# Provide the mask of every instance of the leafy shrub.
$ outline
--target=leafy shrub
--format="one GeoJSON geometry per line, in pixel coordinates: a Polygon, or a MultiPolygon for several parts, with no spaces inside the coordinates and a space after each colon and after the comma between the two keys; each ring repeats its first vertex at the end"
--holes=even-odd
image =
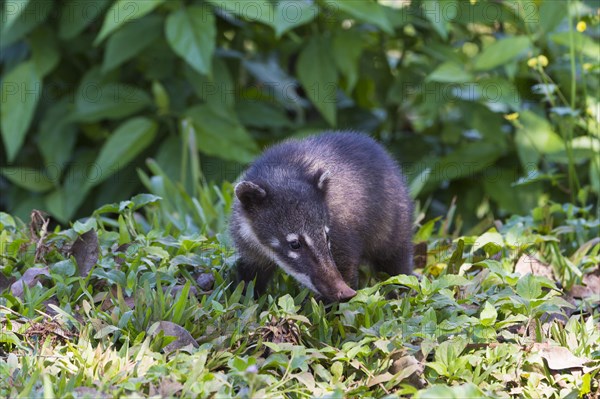
{"type": "Polygon", "coordinates": [[[196,202],[187,193],[172,190],[174,183],[153,165],[152,190],[168,190],[168,200],[147,193],[97,209],[92,216],[66,229],[47,230],[43,218],[27,225],[0,211],[0,352],[0,396],[5,397],[121,396],[230,397],[290,398],[307,397],[379,397],[399,395],[421,397],[508,397],[541,398],[597,396],[599,391],[600,345],[598,288],[600,255],[599,222],[589,210],[564,203],[534,208],[528,215],[514,215],[501,226],[478,236],[450,236],[442,230],[432,231],[428,222],[419,229],[418,236],[427,240],[430,248],[421,277],[400,275],[368,285],[347,303],[323,304],[291,278],[278,271],[266,294],[254,299],[251,282],[245,294],[242,284],[235,286],[229,276],[235,257],[218,229],[231,194],[230,187],[201,189],[196,202]],[[552,278],[517,271],[524,260],[554,274],[552,278]]]}
{"type": "Polygon", "coordinates": [[[45,0],[5,0],[2,4],[2,31],[0,35],[2,78],[2,155],[0,187],[3,193],[0,205],[23,217],[33,208],[45,209],[63,223],[104,203],[127,198],[141,187],[134,170],[152,156],[165,173],[191,190],[200,178],[209,181],[232,180],[264,145],[283,138],[331,128],[364,130],[380,138],[398,155],[411,179],[419,179],[421,196],[433,198],[431,212],[444,213],[452,196],[458,196],[458,212],[469,226],[495,213],[525,212],[545,195],[556,200],[589,203],[600,191],[598,108],[598,19],[592,1],[380,1],[300,1],[68,0],[57,3],[45,0]]]}

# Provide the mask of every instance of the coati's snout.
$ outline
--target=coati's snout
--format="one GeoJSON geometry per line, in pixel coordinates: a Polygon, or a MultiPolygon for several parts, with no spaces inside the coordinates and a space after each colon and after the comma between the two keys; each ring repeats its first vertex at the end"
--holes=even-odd
{"type": "Polygon", "coordinates": [[[241,232],[246,242],[252,243],[253,247],[261,252],[265,258],[271,261],[303,285],[329,301],[346,301],[357,294],[344,280],[332,256],[327,214],[322,194],[328,177],[328,172],[318,171],[316,176],[306,182],[295,183],[296,187],[291,188],[274,198],[272,189],[262,182],[242,181],[235,186],[235,194],[243,206],[240,210],[241,232]]]}
{"type": "Polygon", "coordinates": [[[349,287],[340,275],[338,279],[337,277],[334,281],[324,280],[318,280],[318,281],[326,284],[315,284],[315,286],[321,295],[322,295],[330,301],[335,302],[344,302],[349,300],[356,295],[356,291],[349,287]]]}

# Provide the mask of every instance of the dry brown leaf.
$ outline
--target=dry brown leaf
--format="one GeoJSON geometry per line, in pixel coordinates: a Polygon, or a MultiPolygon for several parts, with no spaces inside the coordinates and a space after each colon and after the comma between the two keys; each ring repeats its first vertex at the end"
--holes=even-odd
{"type": "Polygon", "coordinates": [[[395,376],[389,372],[385,372],[385,373],[380,374],[368,380],[367,386],[369,387],[390,381],[390,380],[395,376]]]}
{"type": "Polygon", "coordinates": [[[569,349],[564,347],[551,345],[547,343],[537,343],[532,346],[532,352],[541,354],[539,355],[546,360],[550,369],[555,370],[559,370],[584,367],[584,364],[590,361],[590,359],[573,355],[569,349]]]}
{"type": "Polygon", "coordinates": [[[176,394],[184,388],[184,385],[176,381],[168,379],[160,381],[158,388],[158,395],[163,398],[176,396],[176,394]]]}
{"type": "Polygon", "coordinates": [[[186,329],[172,322],[166,321],[160,321],[158,326],[151,336],[156,336],[160,331],[164,331],[164,336],[173,336],[177,339],[173,341],[166,345],[162,350],[166,353],[170,353],[175,351],[186,346],[191,345],[194,347],[198,347],[199,346],[195,339],[191,335],[186,329]]]}
{"type": "Polygon", "coordinates": [[[202,273],[196,278],[196,282],[200,288],[204,291],[208,291],[212,290],[214,285],[215,279],[212,273],[202,273]]]}
{"type": "Polygon", "coordinates": [[[49,277],[50,275],[47,267],[34,267],[26,270],[22,277],[11,285],[11,291],[14,296],[22,298],[25,284],[29,287],[35,286],[41,277],[49,277]]]}
{"type": "Polygon", "coordinates": [[[401,381],[407,379],[410,383],[412,385],[416,387],[422,387],[426,384],[424,378],[423,380],[424,366],[415,356],[407,355],[395,360],[390,367],[389,371],[394,374],[394,380],[401,381]]]}
{"type": "Polygon", "coordinates": [[[542,262],[534,256],[526,254],[523,254],[519,259],[515,267],[515,272],[520,274],[523,276],[529,273],[535,276],[542,276],[554,281],[555,280],[553,272],[551,266],[542,262]]]}
{"type": "Polygon", "coordinates": [[[97,234],[94,230],[90,230],[83,234],[76,239],[71,248],[71,252],[76,261],[78,270],[78,275],[82,277],[87,277],[91,269],[97,262],[99,258],[99,253],[100,249],[97,234]]]}

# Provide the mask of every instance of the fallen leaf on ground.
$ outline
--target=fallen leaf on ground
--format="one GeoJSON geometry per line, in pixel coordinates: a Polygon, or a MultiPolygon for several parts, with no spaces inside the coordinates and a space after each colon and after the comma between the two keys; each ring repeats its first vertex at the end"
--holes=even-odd
{"type": "Polygon", "coordinates": [[[529,273],[535,276],[542,276],[554,281],[555,280],[551,266],[542,262],[534,256],[526,254],[524,254],[518,260],[514,271],[524,276],[529,273]]]}
{"type": "Polygon", "coordinates": [[[99,244],[97,234],[94,230],[89,230],[76,239],[71,248],[71,252],[77,263],[78,275],[82,277],[87,277],[92,267],[97,263],[99,256],[99,244]]]}
{"type": "Polygon", "coordinates": [[[546,360],[550,369],[555,370],[560,370],[574,368],[582,368],[584,364],[590,361],[590,359],[573,355],[569,349],[564,347],[551,345],[546,343],[535,343],[532,348],[532,352],[541,354],[539,355],[546,360]]]}
{"type": "Polygon", "coordinates": [[[163,332],[165,337],[170,336],[176,337],[176,340],[171,342],[164,347],[163,350],[166,353],[170,353],[175,351],[186,346],[191,345],[194,347],[198,347],[199,346],[195,339],[191,335],[186,329],[182,327],[175,323],[167,321],[160,321],[150,335],[155,336],[161,331],[163,332]]]}
{"type": "Polygon", "coordinates": [[[49,277],[50,275],[47,267],[37,267],[27,269],[21,278],[12,284],[11,288],[12,294],[16,297],[22,298],[24,289],[24,284],[30,287],[34,286],[39,280],[41,276],[49,277]]]}

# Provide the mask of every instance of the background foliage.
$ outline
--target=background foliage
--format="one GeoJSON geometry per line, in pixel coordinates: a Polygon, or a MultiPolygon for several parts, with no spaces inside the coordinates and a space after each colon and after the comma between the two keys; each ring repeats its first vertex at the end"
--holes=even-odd
{"type": "Polygon", "coordinates": [[[437,229],[433,218],[418,229],[417,237],[427,241],[429,250],[418,275],[398,275],[382,282],[367,272],[360,275],[366,285],[349,303],[324,304],[283,273],[276,273],[267,293],[255,299],[252,283],[235,285],[231,276],[235,257],[222,230],[232,198],[231,186],[198,189],[198,197],[191,197],[151,163],[152,176],[143,178],[149,192],[118,203],[105,205],[67,229],[48,230],[49,220],[35,212],[29,226],[0,211],[0,390],[0,397],[65,398],[171,397],[266,398],[401,398],[596,398],[600,392],[600,300],[600,258],[599,219],[586,208],[555,203],[537,207],[524,216],[515,215],[497,228],[480,235],[452,237],[445,227],[454,222],[449,214],[437,229]]]}
{"type": "Polygon", "coordinates": [[[457,212],[469,227],[481,221],[488,226],[493,216],[526,211],[544,198],[589,204],[599,197],[600,177],[598,110],[598,15],[592,1],[336,1],[304,1],[64,0],[3,0],[1,10],[0,60],[2,78],[0,206],[23,218],[32,208],[43,209],[63,223],[106,203],[127,198],[141,188],[136,171],[149,156],[172,178],[192,192],[197,180],[232,180],[263,146],[289,136],[299,136],[328,128],[365,130],[383,140],[398,157],[431,213],[444,214],[457,196],[457,212]]]}
{"type": "Polygon", "coordinates": [[[599,289],[600,239],[597,201],[600,190],[598,108],[598,14],[593,1],[370,1],[8,0],[0,1],[1,134],[0,205],[12,214],[0,212],[0,397],[118,397],[122,396],[201,397],[399,397],[598,397],[600,365],[599,289]],[[235,285],[231,276],[235,257],[224,231],[232,199],[232,181],[263,146],[289,136],[301,136],[332,127],[364,130],[380,138],[405,166],[413,195],[419,194],[415,241],[428,244],[417,256],[418,276],[395,276],[383,281],[361,270],[361,291],[348,303],[322,304],[284,273],[276,273],[268,293],[255,299],[252,286],[235,285]],[[42,212],[34,211],[28,224],[22,222],[33,208],[46,210],[66,227],[54,226],[42,212]]]}

